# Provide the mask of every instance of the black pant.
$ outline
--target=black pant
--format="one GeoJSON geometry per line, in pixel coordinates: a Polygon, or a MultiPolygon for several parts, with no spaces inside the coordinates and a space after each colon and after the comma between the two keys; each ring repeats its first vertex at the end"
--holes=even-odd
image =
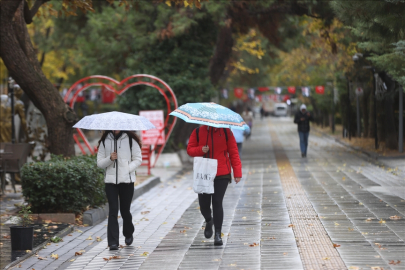
{"type": "Polygon", "coordinates": [[[134,183],[126,183],[114,184],[106,183],[105,186],[105,190],[107,197],[109,205],[109,212],[107,233],[108,245],[119,245],[119,235],[118,214],[118,210],[120,210],[123,221],[123,235],[126,237],[131,237],[134,231],[134,226],[132,222],[132,216],[130,210],[130,208],[134,191],[134,183]]]}
{"type": "Polygon", "coordinates": [[[212,198],[213,215],[215,231],[220,232],[222,228],[223,220],[223,208],[222,204],[223,200],[229,181],[229,179],[214,179],[214,194],[198,194],[199,202],[200,206],[200,210],[207,223],[211,220],[211,200],[212,198]]]}

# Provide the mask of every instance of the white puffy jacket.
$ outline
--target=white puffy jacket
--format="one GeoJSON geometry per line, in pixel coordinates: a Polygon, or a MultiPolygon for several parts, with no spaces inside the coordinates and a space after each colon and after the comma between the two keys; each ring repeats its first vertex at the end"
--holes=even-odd
{"type": "Polygon", "coordinates": [[[118,168],[115,166],[115,162],[110,160],[110,156],[114,151],[114,138],[111,133],[106,137],[104,145],[103,143],[100,144],[97,155],[97,166],[101,168],[105,169],[105,183],[112,183],[116,184],[123,183],[133,183],[136,181],[136,177],[135,172],[136,168],[140,166],[142,162],[142,157],[141,150],[137,142],[131,138],[129,138],[127,134],[123,133],[117,141],[117,150],[118,168]],[[132,153],[130,149],[129,139],[132,139],[132,153]],[[118,169],[118,178],[116,175],[118,169]]]}

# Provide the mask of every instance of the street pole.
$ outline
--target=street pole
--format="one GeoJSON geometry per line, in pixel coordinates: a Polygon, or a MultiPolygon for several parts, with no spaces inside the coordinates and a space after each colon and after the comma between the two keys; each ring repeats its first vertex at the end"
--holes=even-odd
{"type": "Polygon", "coordinates": [[[359,95],[360,94],[356,93],[356,97],[357,113],[357,137],[359,138],[361,137],[361,133],[360,118],[360,112],[359,99],[359,95]]]}
{"type": "Polygon", "coordinates": [[[377,81],[378,73],[376,73],[374,68],[372,68],[373,75],[374,93],[373,100],[374,98],[374,129],[375,145],[375,149],[377,149],[379,148],[378,141],[377,122],[377,101],[376,97],[377,91],[377,81]]]}
{"type": "Polygon", "coordinates": [[[11,104],[11,124],[12,134],[11,141],[13,145],[15,142],[15,126],[14,117],[15,113],[14,108],[14,80],[10,77],[9,76],[8,92],[10,96],[11,104]]]}
{"type": "Polygon", "coordinates": [[[335,90],[333,84],[332,87],[332,124],[331,122],[332,130],[332,134],[336,133],[335,132],[335,90]]]}
{"type": "Polygon", "coordinates": [[[403,151],[403,138],[404,140],[403,131],[403,90],[402,85],[399,89],[399,152],[402,153],[403,151]]]}

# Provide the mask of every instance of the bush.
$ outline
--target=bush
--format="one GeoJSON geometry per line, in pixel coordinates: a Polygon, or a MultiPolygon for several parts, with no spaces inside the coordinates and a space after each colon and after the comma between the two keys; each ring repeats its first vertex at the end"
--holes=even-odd
{"type": "Polygon", "coordinates": [[[52,156],[51,160],[44,162],[38,162],[25,164],[22,169],[22,186],[23,194],[26,200],[31,206],[34,213],[46,213],[69,212],[78,213],[84,210],[89,206],[91,207],[100,206],[106,202],[106,198],[104,190],[104,170],[96,167],[96,156],[80,156],[69,158],[64,158],[60,156],[52,156]]]}

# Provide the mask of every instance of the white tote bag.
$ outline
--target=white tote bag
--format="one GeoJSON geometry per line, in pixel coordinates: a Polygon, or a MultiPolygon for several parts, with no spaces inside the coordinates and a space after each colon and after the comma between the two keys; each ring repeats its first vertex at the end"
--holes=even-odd
{"type": "Polygon", "coordinates": [[[216,176],[218,163],[216,159],[212,159],[200,157],[194,157],[194,163],[193,167],[194,175],[193,188],[194,192],[198,193],[213,194],[214,192],[214,180],[216,176]]]}

